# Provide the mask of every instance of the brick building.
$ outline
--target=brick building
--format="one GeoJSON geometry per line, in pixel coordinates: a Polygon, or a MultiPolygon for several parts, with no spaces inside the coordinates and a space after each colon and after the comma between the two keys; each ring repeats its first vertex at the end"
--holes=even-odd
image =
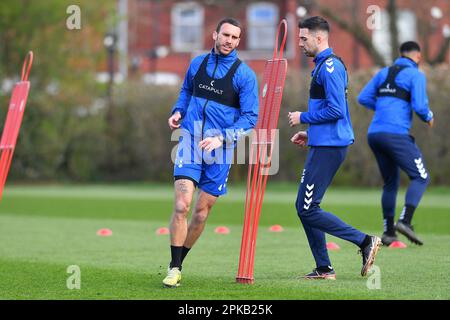
{"type": "MultiPolygon", "coordinates": [[[[183,78],[186,68],[193,56],[212,49],[212,33],[220,19],[227,16],[235,17],[241,21],[245,30],[238,49],[240,58],[250,65],[257,73],[261,73],[264,67],[265,60],[272,56],[277,25],[281,19],[286,18],[288,22],[288,39],[284,55],[288,60],[290,69],[307,69],[311,67],[311,61],[302,55],[298,47],[298,33],[297,22],[303,16],[322,15],[321,6],[325,5],[347,23],[351,24],[357,22],[368,31],[370,40],[388,63],[390,59],[390,49],[388,16],[386,12],[387,0],[349,0],[345,1],[331,0],[326,1],[300,0],[245,1],[231,0],[224,1],[212,0],[194,0],[190,1],[172,0],[118,0],[120,13],[127,17],[119,29],[119,42],[122,53],[120,71],[131,76],[143,76],[146,80],[154,82],[163,81],[176,82],[183,78]],[[371,23],[377,27],[371,28],[371,23]]],[[[450,0],[423,1],[415,0],[398,0],[397,5],[399,41],[415,40],[422,44],[422,39],[426,39],[425,48],[430,56],[436,55],[446,35],[450,37],[450,0]]],[[[374,65],[373,60],[361,43],[346,31],[340,28],[334,20],[328,19],[332,30],[330,44],[338,55],[342,57],[350,69],[366,68],[374,65]]],[[[448,52],[445,62],[449,62],[448,52]]]]}

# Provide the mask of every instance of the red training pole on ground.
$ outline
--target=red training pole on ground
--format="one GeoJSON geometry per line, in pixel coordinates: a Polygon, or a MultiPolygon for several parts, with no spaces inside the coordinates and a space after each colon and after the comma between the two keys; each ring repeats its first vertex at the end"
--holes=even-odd
{"type": "Polygon", "coordinates": [[[30,87],[30,83],[28,80],[29,73],[33,62],[33,53],[31,50],[25,59],[22,69],[21,81],[16,84],[13,90],[0,143],[0,200],[1,200],[5,183],[7,178],[20,128],[25,108],[30,87]]]}
{"type": "Polygon", "coordinates": [[[279,24],[277,33],[273,58],[267,61],[265,67],[262,90],[260,96],[260,110],[257,124],[255,128],[256,133],[251,137],[250,152],[250,161],[248,170],[247,189],[245,207],[245,212],[241,246],[238,271],[236,281],[240,283],[253,283],[254,279],[253,275],[256,244],[257,229],[268,176],[268,172],[270,168],[275,137],[275,133],[277,126],[287,68],[287,60],[282,58],[287,36],[287,23],[284,18],[279,24]],[[279,38],[281,34],[283,37],[280,45],[279,38]]]}

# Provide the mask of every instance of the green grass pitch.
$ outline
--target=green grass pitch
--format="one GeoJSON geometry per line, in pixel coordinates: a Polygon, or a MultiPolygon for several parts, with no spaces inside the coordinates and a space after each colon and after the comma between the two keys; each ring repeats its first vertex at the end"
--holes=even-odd
{"type": "MultiPolygon", "coordinates": [[[[305,235],[294,208],[297,185],[275,184],[269,182],[259,226],[255,264],[255,285],[243,285],[235,282],[242,229],[245,186],[230,186],[228,195],[219,199],[210,216],[205,231],[184,262],[182,286],[175,289],[163,288],[162,283],[170,257],[169,235],[155,235],[158,227],[167,227],[172,208],[173,191],[170,185],[140,184],[69,186],[7,186],[0,207],[0,299],[263,299],[450,299],[450,278],[447,273],[450,263],[450,189],[436,188],[427,191],[414,219],[416,231],[426,244],[421,247],[412,245],[404,237],[399,238],[409,246],[405,249],[382,248],[375,262],[380,271],[380,289],[368,289],[367,278],[360,277],[361,259],[354,245],[330,236],[326,239],[341,246],[340,251],[330,251],[330,256],[337,274],[337,281],[305,281],[300,276],[312,270],[314,264],[305,235]],[[80,267],[80,289],[67,289],[67,280],[72,274],[66,270],[71,264],[80,267]],[[231,231],[228,235],[214,234],[214,228],[221,225],[229,227],[231,231]],[[100,237],[95,234],[100,228],[110,228],[114,233],[109,237],[100,237]],[[269,232],[269,225],[281,224],[285,232],[277,233],[269,232]]],[[[323,207],[365,232],[381,235],[380,190],[339,189],[331,187],[323,201],[323,207]]],[[[403,195],[398,195],[398,213],[403,202],[403,195]]]]}

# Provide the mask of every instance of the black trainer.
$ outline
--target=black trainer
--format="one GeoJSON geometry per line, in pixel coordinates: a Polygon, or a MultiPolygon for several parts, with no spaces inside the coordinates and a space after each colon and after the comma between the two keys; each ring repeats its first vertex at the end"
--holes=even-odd
{"type": "Polygon", "coordinates": [[[378,251],[382,244],[381,240],[379,237],[375,236],[370,236],[370,243],[360,250],[363,259],[361,273],[362,276],[366,276],[368,271],[374,263],[376,255],[378,251]]]}
{"type": "Polygon", "coordinates": [[[423,242],[417,237],[415,233],[412,225],[406,223],[399,220],[396,225],[396,230],[400,233],[404,235],[406,237],[413,243],[419,245],[423,245],[423,242]]]}
{"type": "Polygon", "coordinates": [[[310,273],[305,275],[304,278],[305,279],[321,279],[332,280],[336,280],[336,275],[334,269],[332,269],[328,271],[320,271],[316,268],[310,273]]]}
{"type": "Polygon", "coordinates": [[[381,238],[381,240],[384,246],[388,246],[394,242],[394,241],[398,241],[398,239],[395,233],[393,234],[391,234],[384,232],[381,238]]]}

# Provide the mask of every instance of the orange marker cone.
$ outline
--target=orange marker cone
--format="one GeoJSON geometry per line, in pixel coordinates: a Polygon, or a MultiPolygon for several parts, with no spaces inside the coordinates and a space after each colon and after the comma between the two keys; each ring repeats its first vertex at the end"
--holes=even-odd
{"type": "Polygon", "coordinates": [[[400,241],[396,241],[392,242],[389,246],[389,248],[398,249],[402,249],[407,248],[407,245],[404,243],[400,241]]]}
{"type": "Polygon", "coordinates": [[[166,235],[170,233],[169,229],[165,227],[160,227],[162,228],[158,228],[156,232],[157,235],[166,235]]]}
{"type": "Polygon", "coordinates": [[[98,236],[110,236],[112,235],[112,231],[111,230],[107,228],[104,228],[97,231],[97,233],[98,236]]]}
{"type": "Polygon", "coordinates": [[[283,232],[284,230],[282,226],[280,225],[274,225],[270,227],[269,230],[271,232],[283,232]]]}
{"type": "Polygon", "coordinates": [[[220,234],[228,234],[230,233],[230,229],[228,227],[224,226],[220,226],[215,229],[215,233],[220,234]]]}
{"type": "Polygon", "coordinates": [[[340,246],[337,244],[333,242],[328,242],[326,246],[328,250],[340,250],[340,246]]]}

